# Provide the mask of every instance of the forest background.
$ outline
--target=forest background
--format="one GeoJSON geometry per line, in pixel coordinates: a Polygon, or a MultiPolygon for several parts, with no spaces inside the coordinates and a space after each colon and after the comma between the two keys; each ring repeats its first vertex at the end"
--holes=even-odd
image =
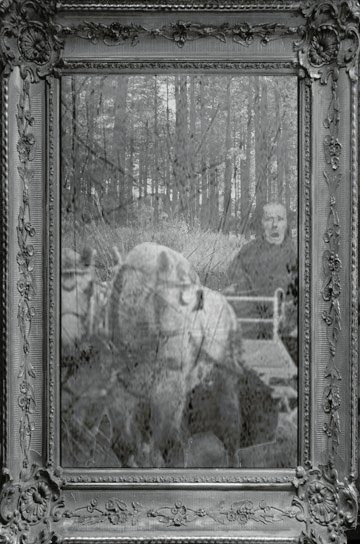
{"type": "Polygon", "coordinates": [[[97,249],[97,270],[101,280],[108,279],[112,262],[111,249],[115,244],[124,255],[140,242],[153,241],[166,245],[184,254],[196,268],[203,283],[212,288],[221,289],[226,281],[226,269],[234,255],[244,243],[256,234],[259,224],[259,212],[266,201],[281,201],[286,206],[295,241],[297,229],[298,161],[297,79],[290,76],[244,76],[232,74],[111,75],[97,76],[88,74],[62,77],[62,246],[81,250],[86,245],[97,249]]]}
{"type": "MultiPolygon", "coordinates": [[[[69,247],[81,253],[85,246],[96,249],[96,273],[100,281],[110,280],[113,273],[113,245],[124,256],[140,242],[151,241],[170,247],[180,252],[193,264],[203,284],[221,291],[227,284],[227,269],[236,252],[258,232],[263,203],[280,200],[286,207],[295,243],[297,235],[298,173],[298,106],[296,77],[197,73],[193,74],[135,75],[78,75],[62,77],[61,202],[62,248],[69,247]]],[[[99,375],[97,359],[93,368],[80,362],[76,353],[62,363],[62,453],[65,466],[83,466],[84,462],[94,466],[120,466],[111,446],[111,434],[106,426],[95,436],[74,417],[80,392],[91,417],[100,411],[96,390],[109,374],[99,375]],[[66,391],[72,379],[77,380],[74,394],[67,395],[66,391]]],[[[297,465],[297,426],[283,414],[273,444],[242,451],[244,466],[286,467],[297,465]]],[[[269,414],[271,406],[264,405],[266,388],[257,375],[252,374],[242,402],[254,413],[254,395],[261,399],[261,412],[269,414]]],[[[255,442],[263,443],[260,427],[257,422],[258,435],[255,442]]]]}

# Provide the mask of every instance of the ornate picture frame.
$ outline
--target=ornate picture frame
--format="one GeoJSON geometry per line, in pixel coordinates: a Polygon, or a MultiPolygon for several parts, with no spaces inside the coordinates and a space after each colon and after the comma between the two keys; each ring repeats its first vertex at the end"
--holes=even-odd
{"type": "Polygon", "coordinates": [[[0,3],[1,145],[1,334],[1,453],[0,534],[4,542],[184,542],[189,541],[343,543],[357,519],[357,386],[358,284],[357,245],[358,223],[358,68],[360,7],[356,0],[293,1],[275,2],[270,0],[154,2],[77,0],[4,0],[0,3]],[[173,73],[182,71],[195,72],[294,75],[298,78],[299,278],[299,466],[273,469],[145,469],[65,468],[61,466],[60,411],[60,164],[60,81],[65,74],[150,73],[173,73]]]}

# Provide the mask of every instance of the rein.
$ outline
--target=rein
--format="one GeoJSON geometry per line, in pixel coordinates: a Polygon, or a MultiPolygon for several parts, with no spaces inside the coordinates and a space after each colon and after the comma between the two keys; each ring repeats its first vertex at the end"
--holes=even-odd
{"type": "Polygon", "coordinates": [[[79,312],[73,311],[64,311],[66,312],[62,312],[62,317],[68,315],[73,315],[81,319],[84,319],[85,315],[86,314],[80,314],[79,312]]]}
{"type": "MultiPolygon", "coordinates": [[[[196,292],[196,301],[192,311],[198,311],[203,309],[204,305],[204,294],[200,285],[198,286],[187,281],[166,281],[158,279],[156,283],[157,289],[151,286],[146,280],[144,271],[129,265],[122,265],[114,279],[113,283],[106,288],[101,289],[101,284],[92,279],[87,299],[86,309],[83,314],[77,311],[64,311],[61,316],[72,315],[81,320],[83,326],[85,330],[84,335],[91,335],[94,328],[94,321],[101,323],[103,318],[102,311],[108,312],[112,292],[118,290],[121,294],[123,278],[120,273],[128,271],[134,272],[144,280],[141,283],[141,287],[148,296],[152,295],[159,298],[168,305],[171,303],[162,295],[161,289],[179,289],[179,305],[186,307],[187,303],[183,296],[185,291],[191,287],[198,288],[196,292]],[[105,304],[99,303],[99,295],[104,295],[105,304]]],[[[171,338],[179,337],[183,335],[183,329],[177,329],[166,331],[162,330],[159,315],[157,315],[154,322],[160,342],[166,342],[171,338]]],[[[76,288],[76,276],[69,286],[69,280],[62,280],[62,290],[69,292],[76,288]]],[[[62,274],[71,276],[73,274],[82,276],[88,273],[88,270],[74,269],[62,274]]],[[[155,310],[155,314],[157,314],[156,310],[157,304],[154,299],[155,310]]]]}

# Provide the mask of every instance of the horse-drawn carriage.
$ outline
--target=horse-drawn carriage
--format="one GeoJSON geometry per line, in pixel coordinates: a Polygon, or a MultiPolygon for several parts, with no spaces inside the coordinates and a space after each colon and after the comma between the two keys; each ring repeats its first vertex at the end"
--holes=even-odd
{"type": "Polygon", "coordinates": [[[253,340],[242,336],[241,325],[258,323],[258,318],[242,317],[241,304],[257,302],[251,297],[226,297],[201,285],[198,276],[189,263],[181,254],[157,244],[145,243],[135,247],[123,262],[119,259],[115,266],[112,281],[102,285],[96,278],[93,260],[89,257],[85,260],[68,252],[63,255],[62,292],[62,314],[63,376],[69,376],[68,370],[86,345],[85,355],[90,344],[91,369],[76,362],[77,371],[64,386],[67,392],[62,397],[67,406],[63,411],[68,442],[72,440],[72,418],[76,418],[77,431],[82,436],[84,428],[95,449],[104,413],[110,423],[109,440],[121,466],[212,466],[206,456],[196,462],[191,456],[191,445],[196,437],[205,449],[204,442],[213,449],[211,436],[222,443],[228,466],[238,466],[238,452],[242,447],[268,441],[275,436],[279,409],[277,400],[280,396],[286,407],[290,396],[297,393],[286,385],[296,374],[296,368],[283,345],[278,332],[284,317],[285,300],[280,290],[261,302],[273,304],[273,315],[261,323],[272,327],[272,337],[265,340],[253,340]],[[73,268],[65,266],[66,259],[78,261],[73,268]],[[84,398],[79,392],[83,383],[84,398]],[[71,404],[73,393],[76,405],[71,404]]]}
{"type": "Polygon", "coordinates": [[[243,355],[244,363],[250,368],[254,369],[264,382],[272,387],[273,397],[281,400],[284,411],[291,412],[297,399],[297,392],[293,384],[297,382],[297,366],[285,346],[280,333],[281,328],[286,322],[287,317],[286,313],[287,303],[283,289],[277,288],[272,296],[238,296],[232,295],[226,296],[227,301],[231,304],[235,311],[242,333],[243,355]],[[266,316],[258,316],[256,310],[259,306],[263,309],[266,305],[266,316]],[[253,307],[254,311],[252,316],[251,311],[243,311],[244,305],[253,307]],[[263,334],[257,334],[260,330],[263,334]]]}

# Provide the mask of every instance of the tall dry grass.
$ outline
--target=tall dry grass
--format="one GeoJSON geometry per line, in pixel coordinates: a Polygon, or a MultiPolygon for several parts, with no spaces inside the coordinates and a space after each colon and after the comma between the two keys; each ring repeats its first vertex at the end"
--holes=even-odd
{"type": "MultiPolygon", "coordinates": [[[[233,258],[246,241],[242,238],[209,231],[202,230],[199,226],[189,227],[184,221],[164,219],[156,228],[153,224],[125,227],[114,227],[108,224],[93,221],[86,225],[63,223],[62,247],[71,247],[80,253],[86,246],[97,250],[96,269],[100,281],[110,279],[114,262],[112,249],[115,245],[123,257],[137,245],[143,242],[153,242],[170,247],[184,255],[197,271],[203,284],[213,289],[223,289],[227,284],[227,270],[233,258]]],[[[63,461],[70,466],[83,466],[84,461],[91,462],[91,466],[121,466],[110,444],[103,451],[99,450],[97,436],[90,434],[86,426],[82,425],[77,429],[70,412],[73,407],[73,399],[62,394],[62,412],[63,416],[62,431],[65,455],[63,461]],[[86,442],[84,435],[93,449],[90,458],[86,460],[80,446],[86,442]]],[[[271,467],[296,466],[297,442],[292,428],[280,425],[276,432],[276,442],[268,446],[258,445],[246,447],[240,451],[243,467],[271,467]]],[[[264,411],[263,401],[251,404],[258,388],[254,386],[248,392],[243,394],[243,406],[247,397],[250,402],[251,413],[258,411],[268,413],[268,406],[264,411]]],[[[99,380],[99,369],[96,362],[95,368],[86,366],[81,369],[95,387],[99,380]]],[[[92,411],[98,416],[99,406],[93,388],[89,386],[90,397],[94,397],[88,407],[88,417],[92,417],[92,411]]],[[[103,355],[95,357],[96,361],[104,359],[103,355]]],[[[66,367],[62,364],[62,373],[66,374],[66,367]]],[[[105,395],[106,402],[110,403],[109,396],[105,395]]],[[[76,361],[77,365],[75,375],[78,371],[79,361],[76,361]]],[[[252,440],[257,444],[259,436],[252,440]]],[[[257,423],[254,428],[260,433],[257,423]]]]}
{"type": "Polygon", "coordinates": [[[171,248],[183,254],[195,268],[203,284],[213,289],[219,290],[227,286],[227,271],[231,261],[245,242],[244,238],[203,230],[198,226],[190,227],[182,220],[166,220],[160,222],[158,226],[113,227],[107,224],[92,222],[86,225],[68,225],[63,228],[62,247],[70,247],[80,252],[86,247],[90,247],[96,250],[96,269],[100,279],[104,281],[109,279],[113,262],[112,248],[116,246],[122,256],[126,256],[129,251],[142,242],[154,242],[171,248]]]}

